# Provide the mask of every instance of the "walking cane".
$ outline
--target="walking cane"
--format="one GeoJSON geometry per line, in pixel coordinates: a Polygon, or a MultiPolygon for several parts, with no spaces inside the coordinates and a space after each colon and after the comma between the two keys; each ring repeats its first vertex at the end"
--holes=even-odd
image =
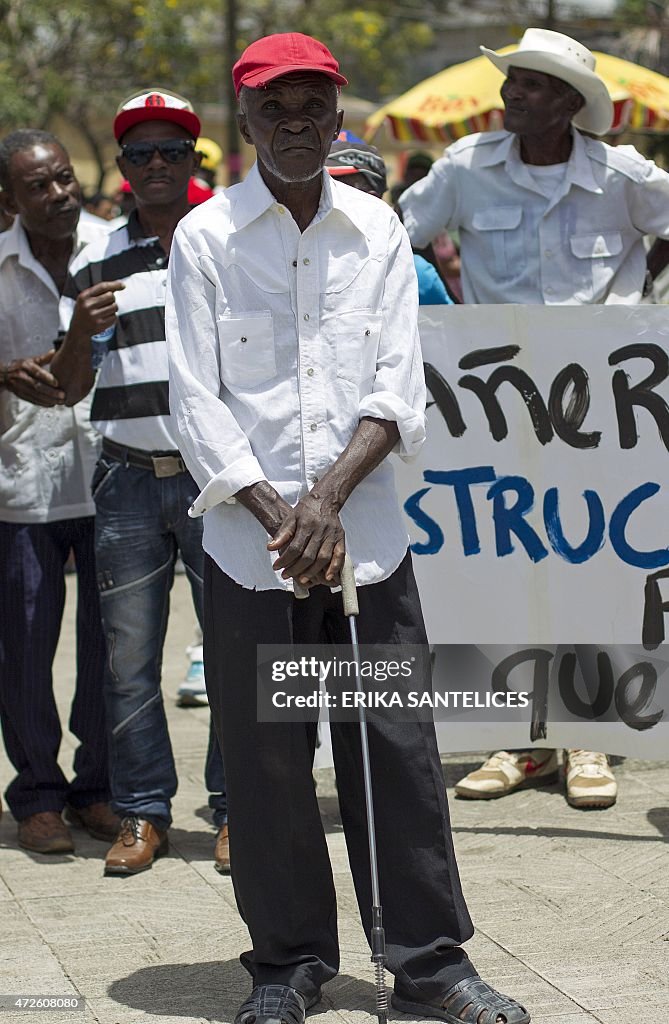
{"type": "MultiPolygon", "coordinates": [[[[369,851],[372,895],[372,925],[370,943],[375,973],[376,997],[376,1010],[379,1024],[388,1024],[388,1002],[385,975],[386,958],[385,935],[382,923],[382,911],[379,888],[376,837],[366,712],[363,698],[358,706],[369,851]]],[[[356,667],[356,691],[364,696],[361,679],[360,654],[355,620],[359,613],[354,571],[350,556],[346,553],[341,579],[344,614],[348,618],[353,654],[356,667]]],[[[295,581],[295,595],[297,599],[308,597],[308,591],[295,581]]]]}

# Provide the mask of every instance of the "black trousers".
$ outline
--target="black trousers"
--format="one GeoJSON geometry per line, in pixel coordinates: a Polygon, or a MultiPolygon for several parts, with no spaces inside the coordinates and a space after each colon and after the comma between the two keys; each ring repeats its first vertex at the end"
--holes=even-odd
{"type": "MultiPolygon", "coordinates": [[[[279,983],[292,986],[309,998],[339,971],[335,889],[312,776],[316,723],[258,723],[256,708],[256,644],[349,642],[349,634],[339,595],[324,587],[312,588],[308,600],[298,601],[285,590],[255,591],[237,585],[208,557],[205,566],[204,658],[209,700],[223,750],[228,799],[232,877],[238,906],[252,937],[253,949],[240,958],[257,984],[279,983]]],[[[389,968],[403,988],[418,998],[432,997],[476,971],[459,945],[472,936],[473,929],[461,889],[453,848],[446,795],[433,725],[419,722],[370,722],[369,741],[373,778],[380,884],[389,968]]],[[[368,937],[371,929],[371,889],[359,729],[356,723],[331,723],[331,732],[340,808],[360,913],[368,937]]],[[[360,609],[358,628],[360,643],[427,643],[409,553],[390,579],[358,589],[360,609]]]]}
{"type": "Polygon", "coordinates": [[[61,811],[66,802],[78,808],[109,799],[107,740],[102,689],[105,652],[96,579],[94,549],[94,517],[85,517],[42,524],[0,523],[0,722],[8,756],[17,773],[5,793],[11,812],[18,821],[41,811],[61,811]],[[75,556],[78,588],[76,629],[77,641],[77,665],[69,727],[80,742],[74,757],[74,777],[70,783],[57,763],[62,731],[53,691],[52,666],[59,638],[65,598],[64,566],[71,548],[75,556]]]}

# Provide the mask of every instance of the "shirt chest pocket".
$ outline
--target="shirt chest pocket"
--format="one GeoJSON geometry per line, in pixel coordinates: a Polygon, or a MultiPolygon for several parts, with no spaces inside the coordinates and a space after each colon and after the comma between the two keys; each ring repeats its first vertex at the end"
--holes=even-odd
{"type": "Polygon", "coordinates": [[[572,255],[575,259],[574,290],[573,300],[579,302],[593,302],[602,301],[619,264],[618,258],[623,250],[623,238],[619,231],[570,236],[569,242],[572,255]]]}
{"type": "Polygon", "coordinates": [[[329,329],[336,352],[337,377],[358,385],[373,378],[376,372],[378,353],[382,322],[382,314],[363,310],[346,312],[329,321],[329,329]]]}
{"type": "Polygon", "coordinates": [[[621,254],[623,247],[623,240],[620,232],[609,232],[604,233],[573,236],[569,239],[572,255],[579,259],[594,259],[615,257],[621,254]]]}
{"type": "Polygon", "coordinates": [[[242,317],[227,315],[217,319],[217,328],[220,364],[220,376],[224,385],[234,388],[244,387],[249,388],[258,387],[276,376],[277,370],[273,320],[270,311],[245,312],[242,317]]]}
{"type": "Polygon", "coordinates": [[[509,279],[515,277],[524,260],[524,250],[522,226],[522,206],[499,206],[477,211],[473,216],[472,225],[473,229],[478,235],[491,271],[499,279],[509,279]]]}

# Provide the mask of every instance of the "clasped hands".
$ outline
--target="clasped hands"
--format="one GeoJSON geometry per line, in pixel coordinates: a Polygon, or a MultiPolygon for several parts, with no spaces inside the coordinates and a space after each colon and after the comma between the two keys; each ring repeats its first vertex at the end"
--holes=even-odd
{"type": "Polygon", "coordinates": [[[284,579],[293,578],[307,588],[317,585],[338,586],[340,582],[339,575],[344,563],[345,549],[344,530],[339,517],[339,508],[331,496],[312,490],[300,500],[294,508],[281,499],[282,503],[276,510],[283,517],[278,528],[267,545],[269,551],[279,551],[279,558],[272,564],[275,570],[282,570],[281,574],[284,579]]]}

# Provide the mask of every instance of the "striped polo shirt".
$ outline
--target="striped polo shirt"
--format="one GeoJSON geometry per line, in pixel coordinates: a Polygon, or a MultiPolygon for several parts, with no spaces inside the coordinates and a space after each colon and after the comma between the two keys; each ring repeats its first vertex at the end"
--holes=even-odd
{"type": "Polygon", "coordinates": [[[91,423],[103,436],[124,445],[148,451],[170,451],[178,449],[176,429],[169,412],[168,361],[165,338],[164,311],[168,258],[157,237],[147,237],[143,232],[137,213],[133,210],[127,223],[106,237],[87,246],[73,261],[60,306],[61,328],[67,330],[77,297],[81,291],[99,282],[121,280],[126,289],[114,293],[119,312],[116,329],[97,376],[91,410],[91,423]]]}

